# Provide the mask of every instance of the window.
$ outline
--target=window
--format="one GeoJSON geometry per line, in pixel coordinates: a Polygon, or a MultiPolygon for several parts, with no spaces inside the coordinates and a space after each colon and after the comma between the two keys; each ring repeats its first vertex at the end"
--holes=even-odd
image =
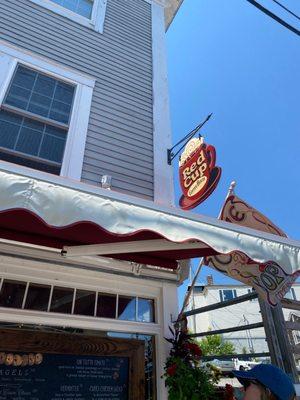
{"type": "Polygon", "coordinates": [[[30,283],[28,289],[25,305],[25,309],[37,310],[42,311],[46,311],[48,310],[48,306],[50,293],[50,286],[46,285],[34,284],[30,283]]]}
{"type": "Polygon", "coordinates": [[[138,313],[137,320],[143,322],[150,322],[154,321],[154,314],[153,316],[154,310],[154,304],[153,300],[149,299],[138,298],[138,313]]]}
{"type": "Polygon", "coordinates": [[[63,16],[71,20],[94,30],[101,33],[103,32],[104,20],[105,20],[106,6],[107,0],[30,0],[30,1],[51,11],[55,13],[63,16]]]}
{"type": "MultiPolygon", "coordinates": [[[[28,52],[24,53],[14,46],[0,42],[0,160],[1,160],[42,171],[71,178],[77,180],[81,180],[82,167],[93,89],[96,80],[69,68],[61,67],[47,59],[39,58],[28,52]]],[[[12,167],[2,163],[4,169],[21,171],[22,167],[12,167]]]]}
{"type": "Polygon", "coordinates": [[[51,0],[51,1],[80,15],[89,19],[91,18],[93,7],[93,1],[91,0],[51,0]]]}
{"type": "Polygon", "coordinates": [[[97,311],[96,316],[100,317],[109,318],[116,318],[116,309],[117,299],[116,295],[104,294],[99,293],[98,296],[97,311]]]}
{"type": "Polygon", "coordinates": [[[296,296],[294,288],[291,288],[285,295],[284,297],[287,299],[292,300],[296,300],[296,296]]]}
{"type": "MultiPolygon", "coordinates": [[[[295,345],[298,345],[300,342],[300,331],[294,330],[289,331],[291,332],[294,342],[295,345]]],[[[290,321],[299,323],[300,321],[300,317],[297,315],[292,313],[290,316],[290,321]]]]}
{"type": "Polygon", "coordinates": [[[0,295],[0,307],[17,308],[21,308],[22,306],[24,296],[26,287],[26,283],[25,282],[21,282],[10,280],[4,280],[4,281],[1,288],[0,295]]]}
{"type": "Polygon", "coordinates": [[[74,314],[76,314],[94,316],[95,308],[95,303],[96,297],[95,292],[83,290],[76,290],[76,296],[75,301],[74,314]]]}
{"type": "Polygon", "coordinates": [[[50,311],[59,313],[70,314],[72,310],[72,306],[74,297],[74,289],[70,288],[60,287],[54,287],[52,296],[51,303],[50,311]]]}
{"type": "Polygon", "coordinates": [[[10,155],[15,155],[14,162],[27,166],[32,166],[31,161],[35,162],[36,169],[57,174],[60,173],[69,126],[70,118],[74,97],[75,87],[71,85],[19,64],[18,64],[3,102],[0,112],[0,158],[10,161],[10,155]]]}
{"type": "Polygon", "coordinates": [[[132,297],[123,296],[119,296],[118,309],[118,318],[122,320],[130,320],[135,321],[136,319],[136,298],[132,297]]]}
{"type": "Polygon", "coordinates": [[[62,287],[53,285],[30,282],[23,282],[5,279],[0,279],[0,307],[33,310],[45,312],[52,312],[66,314],[82,315],[99,318],[106,318],[148,323],[155,323],[155,304],[153,299],[143,298],[107,293],[102,293],[90,290],[68,287],[62,287]]]}
{"type": "Polygon", "coordinates": [[[221,302],[233,299],[237,297],[237,293],[236,290],[232,290],[224,289],[219,291],[220,295],[220,300],[221,302]]]}

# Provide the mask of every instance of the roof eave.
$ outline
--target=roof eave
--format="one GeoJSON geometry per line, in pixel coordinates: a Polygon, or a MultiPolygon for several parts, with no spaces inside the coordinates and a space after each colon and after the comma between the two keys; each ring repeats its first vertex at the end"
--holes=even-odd
{"type": "Polygon", "coordinates": [[[178,11],[184,0],[168,0],[166,1],[165,12],[165,21],[166,31],[167,31],[172,22],[176,15],[178,11]]]}

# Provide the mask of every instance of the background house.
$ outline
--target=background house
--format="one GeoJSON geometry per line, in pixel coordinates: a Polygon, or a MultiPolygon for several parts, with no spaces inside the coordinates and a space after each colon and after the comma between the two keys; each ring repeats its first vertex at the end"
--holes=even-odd
{"type": "MultiPolygon", "coordinates": [[[[237,304],[224,308],[189,317],[189,328],[194,332],[205,332],[209,330],[216,330],[256,323],[262,321],[259,304],[257,298],[243,303],[237,304]]],[[[198,284],[194,289],[189,305],[189,309],[203,307],[212,304],[232,299],[246,294],[252,291],[252,288],[245,285],[238,284],[218,284],[213,282],[212,276],[207,276],[207,284],[198,284]]],[[[268,352],[268,348],[264,328],[255,329],[222,334],[223,339],[231,342],[234,346],[237,353],[268,352]]],[[[300,284],[295,283],[285,297],[294,300],[300,300],[300,284]]],[[[298,312],[284,309],[285,321],[297,318],[298,312]]],[[[291,338],[292,342],[298,341],[299,332],[295,331],[291,331],[291,338]]]]}

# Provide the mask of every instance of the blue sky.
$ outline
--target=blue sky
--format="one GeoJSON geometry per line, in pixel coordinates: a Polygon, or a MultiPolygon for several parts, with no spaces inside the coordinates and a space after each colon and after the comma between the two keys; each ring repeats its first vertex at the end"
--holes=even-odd
{"type": "MultiPolygon", "coordinates": [[[[259,11],[245,0],[185,0],[167,34],[170,97],[173,143],[175,143],[213,111],[213,117],[202,131],[207,143],[215,145],[217,152],[217,165],[222,166],[223,173],[219,186],[208,200],[192,211],[196,213],[217,217],[232,179],[237,182],[236,192],[239,196],[264,213],[291,237],[300,240],[300,50],[300,38],[259,11]]],[[[300,21],[286,13],[271,0],[259,0],[259,2],[300,30],[300,21]]],[[[283,4],[300,16],[300,1],[292,0],[282,0],[283,4]]],[[[178,159],[173,161],[175,175],[176,203],[181,195],[178,183],[178,159]]],[[[227,278],[214,272],[216,282],[226,282],[227,278]]],[[[185,290],[185,285],[179,289],[180,300],[185,290]]],[[[203,269],[202,278],[213,270],[203,269]]]]}

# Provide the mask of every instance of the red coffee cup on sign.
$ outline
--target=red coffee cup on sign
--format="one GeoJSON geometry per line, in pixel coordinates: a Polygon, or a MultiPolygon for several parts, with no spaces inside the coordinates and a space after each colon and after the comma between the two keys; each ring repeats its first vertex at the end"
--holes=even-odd
{"type": "Polygon", "coordinates": [[[210,145],[206,145],[201,137],[201,139],[192,139],[187,145],[184,152],[181,157],[179,171],[181,188],[183,193],[180,203],[181,208],[188,209],[195,207],[209,196],[215,188],[220,178],[221,173],[221,169],[215,166],[216,158],[215,148],[210,145]]]}

